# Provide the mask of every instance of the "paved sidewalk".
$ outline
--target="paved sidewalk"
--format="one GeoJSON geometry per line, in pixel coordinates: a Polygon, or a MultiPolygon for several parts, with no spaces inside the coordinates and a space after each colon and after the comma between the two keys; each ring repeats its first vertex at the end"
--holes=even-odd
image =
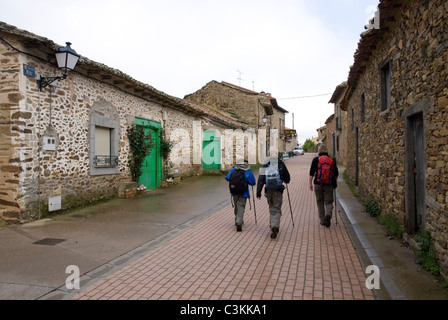
{"type": "Polygon", "coordinates": [[[268,209],[265,198],[256,201],[256,207],[258,226],[255,222],[252,201],[252,212],[247,205],[242,233],[237,233],[234,224],[233,209],[230,205],[174,238],[161,244],[137,260],[96,282],[89,287],[81,286],[81,291],[74,291],[66,298],[81,299],[108,299],[195,300],[203,299],[250,300],[284,300],[339,299],[350,300],[355,299],[374,300],[373,292],[365,287],[366,275],[342,219],[338,217],[338,225],[333,224],[329,229],[319,224],[314,194],[308,190],[308,175],[312,154],[289,159],[287,165],[291,175],[289,190],[295,226],[292,226],[287,191],[284,192],[283,214],[279,236],[274,240],[270,239],[268,209]]]}
{"type": "Polygon", "coordinates": [[[131,199],[116,199],[49,216],[44,219],[21,225],[7,225],[0,228],[0,300],[64,299],[67,295],[66,280],[68,276],[66,268],[72,265],[78,266],[81,276],[81,288],[85,288],[105,276],[122,268],[168,240],[173,238],[217,212],[229,203],[228,187],[221,176],[196,176],[185,179],[182,183],[168,189],[159,188],[147,192],[144,196],[131,199]],[[202,201],[203,194],[207,194],[207,202],[202,201]]]}
{"type": "MultiPolygon", "coordinates": [[[[345,182],[341,178],[337,190],[337,210],[343,213],[341,216],[364,269],[371,265],[378,266],[380,273],[381,286],[379,290],[374,290],[376,300],[448,300],[448,290],[443,283],[416,263],[416,256],[411,246],[401,239],[388,236],[385,226],[380,225],[377,218],[370,216],[358,199],[354,196],[345,182]]],[[[344,172],[345,168],[340,166],[340,173],[344,172]]]]}

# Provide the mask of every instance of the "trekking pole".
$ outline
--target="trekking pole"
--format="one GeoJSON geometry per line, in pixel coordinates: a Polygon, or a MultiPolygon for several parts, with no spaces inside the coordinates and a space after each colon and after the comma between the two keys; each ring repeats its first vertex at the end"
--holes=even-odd
{"type": "Polygon", "coordinates": [[[290,208],[291,216],[293,227],[293,229],[295,225],[294,224],[292,209],[290,198],[288,186],[288,184],[286,184],[286,188],[288,197],[289,203],[290,208]]]}
{"type": "Polygon", "coordinates": [[[253,185],[252,187],[251,185],[252,189],[253,199],[254,207],[254,211],[256,226],[257,224],[257,218],[256,213],[255,198],[253,185]]]}
{"type": "Polygon", "coordinates": [[[337,208],[336,193],[336,189],[334,189],[334,201],[335,213],[335,217],[336,221],[335,222],[336,226],[338,225],[337,214],[337,208]]]}

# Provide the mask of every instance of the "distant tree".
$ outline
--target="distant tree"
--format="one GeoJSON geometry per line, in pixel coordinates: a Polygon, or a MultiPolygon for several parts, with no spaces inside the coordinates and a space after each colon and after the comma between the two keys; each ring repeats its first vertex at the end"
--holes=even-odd
{"type": "Polygon", "coordinates": [[[304,144],[303,147],[304,151],[306,152],[310,149],[315,146],[315,143],[309,139],[307,139],[304,144]]]}

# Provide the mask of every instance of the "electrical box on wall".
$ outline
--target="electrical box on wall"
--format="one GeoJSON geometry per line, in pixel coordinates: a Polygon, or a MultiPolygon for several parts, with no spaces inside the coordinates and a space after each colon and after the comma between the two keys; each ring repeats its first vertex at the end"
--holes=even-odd
{"type": "Polygon", "coordinates": [[[54,197],[49,197],[48,204],[48,208],[49,212],[61,210],[62,206],[61,205],[61,196],[52,196],[54,197]]]}
{"type": "Polygon", "coordinates": [[[42,151],[47,152],[53,152],[57,151],[58,146],[59,142],[59,136],[57,132],[52,126],[51,123],[40,138],[40,142],[42,147],[42,151]]]}
{"type": "Polygon", "coordinates": [[[47,136],[43,136],[43,145],[42,147],[43,151],[56,151],[56,139],[55,137],[47,136]]]}

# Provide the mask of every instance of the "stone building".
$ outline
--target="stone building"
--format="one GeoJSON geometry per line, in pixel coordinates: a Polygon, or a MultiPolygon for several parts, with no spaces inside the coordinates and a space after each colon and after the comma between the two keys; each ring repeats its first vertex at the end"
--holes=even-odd
{"type": "Polygon", "coordinates": [[[335,115],[333,114],[327,118],[325,122],[325,125],[320,127],[316,130],[318,135],[316,139],[317,143],[315,141],[315,146],[308,152],[317,152],[318,148],[321,144],[325,144],[328,148],[328,152],[331,157],[335,157],[336,151],[336,122],[335,115]]]}
{"type": "Polygon", "coordinates": [[[444,273],[448,272],[448,70],[448,2],[443,0],[412,1],[408,0],[380,0],[377,27],[371,28],[362,34],[347,81],[347,87],[340,101],[341,108],[347,111],[347,128],[346,137],[348,142],[347,161],[348,174],[364,196],[374,197],[384,212],[392,214],[399,219],[407,235],[417,234],[425,230],[430,232],[440,265],[444,273]]]}
{"type": "Polygon", "coordinates": [[[207,107],[219,113],[232,118],[245,124],[257,133],[262,129],[266,129],[266,155],[268,151],[276,142],[278,152],[286,152],[286,140],[289,138],[285,136],[285,114],[289,112],[279,106],[276,99],[269,93],[257,92],[225,82],[211,81],[202,88],[194,93],[185,96],[184,99],[207,107]],[[270,129],[277,129],[277,139],[272,139],[271,135],[274,134],[270,129]],[[266,124],[262,121],[265,116],[266,124]]]}
{"type": "MultiPolygon", "coordinates": [[[[243,124],[207,108],[168,95],[148,85],[135,80],[120,71],[82,57],[74,71],[70,72],[67,78],[40,90],[37,83],[38,75],[49,77],[62,74],[56,65],[55,52],[60,47],[50,40],[0,22],[0,218],[12,222],[23,219],[40,217],[48,211],[69,208],[116,196],[119,185],[132,181],[127,161],[130,152],[127,130],[129,126],[141,125],[153,134],[155,147],[145,162],[140,182],[148,189],[158,187],[165,176],[186,176],[200,173],[209,167],[202,160],[204,144],[213,140],[214,132],[247,128],[243,124]],[[165,139],[173,142],[173,149],[167,160],[161,158],[160,142],[165,139]]],[[[210,153],[220,154],[222,146],[218,144],[215,149],[206,149],[210,153]]],[[[217,169],[226,169],[224,164],[217,169]]]]}
{"type": "Polygon", "coordinates": [[[347,132],[347,112],[341,109],[340,100],[341,100],[346,87],[346,83],[345,82],[337,86],[329,102],[334,104],[334,129],[332,135],[332,143],[333,147],[331,149],[339,164],[346,165],[347,141],[345,137],[347,132]]]}
{"type": "Polygon", "coordinates": [[[327,137],[327,129],[325,124],[324,126],[322,126],[317,129],[316,128],[317,134],[317,145],[323,144],[327,144],[328,140],[327,137]]]}
{"type": "Polygon", "coordinates": [[[287,152],[291,152],[295,149],[294,148],[298,146],[297,133],[297,132],[295,129],[285,128],[285,151],[287,152]]]}
{"type": "Polygon", "coordinates": [[[329,153],[330,157],[335,157],[336,151],[336,128],[335,117],[333,113],[332,115],[328,117],[325,123],[325,129],[327,138],[326,139],[326,143],[329,153]]]}

